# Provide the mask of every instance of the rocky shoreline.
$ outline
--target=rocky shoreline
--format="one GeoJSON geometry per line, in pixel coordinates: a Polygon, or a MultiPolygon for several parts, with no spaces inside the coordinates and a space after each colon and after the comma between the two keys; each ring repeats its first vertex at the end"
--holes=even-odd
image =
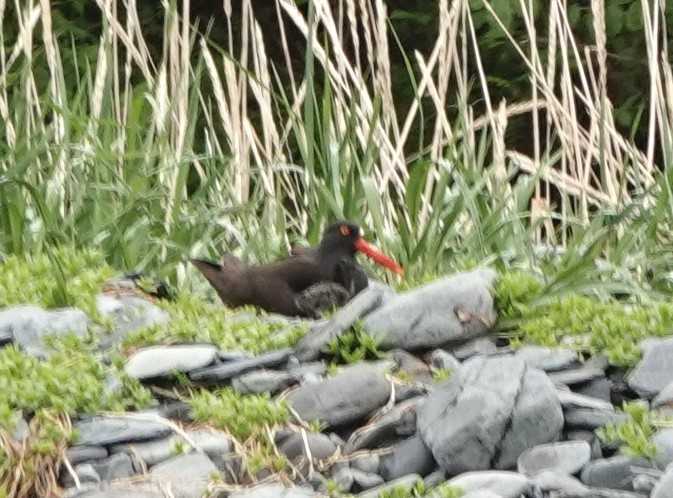
{"type": "MultiPolygon", "coordinates": [[[[627,420],[619,410],[623,400],[639,399],[646,406],[664,413],[673,406],[673,338],[644,340],[642,360],[630,373],[610,366],[601,355],[582,362],[575,350],[526,346],[513,350],[488,335],[497,318],[492,292],[496,276],[492,270],[476,270],[439,279],[431,284],[399,294],[376,281],[330,318],[303,322],[310,330],[297,346],[253,356],[239,351],[222,351],[212,344],[172,344],[139,348],[125,359],[126,375],[156,389],[154,406],[137,413],[82,415],[72,420],[79,438],[67,449],[58,480],[67,498],[140,498],[216,496],[238,498],[336,496],[350,494],[371,498],[396,490],[409,497],[421,481],[429,496],[453,496],[446,484],[472,498],[673,497],[673,428],[661,428],[650,442],[658,449],[653,460],[624,455],[597,437],[595,430],[627,420]],[[252,474],[240,442],[224,432],[193,424],[188,404],[165,395],[181,375],[193,384],[214,389],[228,385],[240,394],[267,394],[287,404],[291,420],[268,431],[276,452],[291,463],[282,474],[263,468],[252,474]],[[323,352],[332,339],[350,330],[357,321],[389,354],[383,359],[357,362],[335,370],[324,363],[323,352]],[[449,373],[442,381],[436,372],[449,373]]],[[[37,358],[49,357],[46,336],[73,333],[84,336],[95,326],[81,309],[47,311],[35,306],[17,306],[0,310],[0,345],[14,344],[37,358]]],[[[128,333],[153,324],[170,323],[171,316],[151,302],[131,293],[97,295],[98,310],[115,324],[101,343],[103,350],[116,348],[128,333]]],[[[25,435],[30,421],[23,418],[13,434],[17,442],[25,435]]]]}

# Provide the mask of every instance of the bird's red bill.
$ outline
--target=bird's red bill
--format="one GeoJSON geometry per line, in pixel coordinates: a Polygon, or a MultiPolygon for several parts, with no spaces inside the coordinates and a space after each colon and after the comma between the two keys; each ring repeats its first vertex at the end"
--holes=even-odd
{"type": "Polygon", "coordinates": [[[381,252],[376,248],[361,238],[356,241],[355,246],[356,250],[363,253],[377,263],[401,275],[404,275],[404,269],[396,262],[392,259],[381,252]]]}

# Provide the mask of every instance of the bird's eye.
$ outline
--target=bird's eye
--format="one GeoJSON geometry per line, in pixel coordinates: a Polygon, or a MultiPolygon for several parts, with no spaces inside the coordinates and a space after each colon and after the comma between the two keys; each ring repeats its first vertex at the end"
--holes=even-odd
{"type": "Polygon", "coordinates": [[[350,229],[349,227],[345,225],[341,225],[339,229],[341,234],[344,236],[349,236],[350,234],[350,229]]]}

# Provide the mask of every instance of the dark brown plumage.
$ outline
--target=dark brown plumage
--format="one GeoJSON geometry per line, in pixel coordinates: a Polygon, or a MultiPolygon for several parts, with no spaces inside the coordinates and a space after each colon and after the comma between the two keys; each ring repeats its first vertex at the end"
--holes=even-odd
{"type": "MultiPolygon", "coordinates": [[[[248,266],[236,257],[228,255],[224,257],[222,264],[196,259],[190,260],[204,275],[217,292],[224,304],[231,307],[253,305],[269,311],[289,316],[315,316],[315,311],[311,303],[316,300],[316,292],[321,292],[317,284],[333,283],[343,288],[346,296],[351,297],[367,286],[367,276],[355,258],[356,252],[363,252],[377,262],[399,273],[403,273],[402,268],[393,261],[365,242],[357,225],[348,221],[337,221],[327,228],[319,245],[314,248],[302,248],[293,250],[289,256],[270,263],[257,266],[248,266]]],[[[343,295],[339,289],[322,285],[327,292],[333,292],[341,302],[343,295]]]]}

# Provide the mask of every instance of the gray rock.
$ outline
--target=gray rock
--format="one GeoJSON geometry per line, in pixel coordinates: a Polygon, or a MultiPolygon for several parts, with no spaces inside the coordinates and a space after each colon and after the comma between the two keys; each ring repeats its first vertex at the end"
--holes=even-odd
{"type": "Polygon", "coordinates": [[[583,494],[588,492],[589,488],[583,484],[576,478],[566,473],[553,470],[545,470],[538,473],[532,478],[535,485],[537,485],[542,492],[548,493],[552,491],[560,491],[566,494],[578,494],[583,496],[583,494]]]}
{"type": "Polygon", "coordinates": [[[656,465],[659,469],[666,469],[673,461],[673,428],[664,428],[657,432],[652,438],[652,442],[657,449],[654,461],[656,465]]]}
{"type": "Polygon", "coordinates": [[[297,381],[301,382],[308,376],[321,377],[325,375],[327,371],[327,365],[322,361],[317,361],[315,362],[309,362],[294,366],[288,366],[287,370],[297,381]]]}
{"type": "Polygon", "coordinates": [[[613,386],[611,381],[608,378],[602,377],[590,381],[587,383],[573,387],[576,393],[589,397],[595,398],[611,403],[612,391],[613,386]]]}
{"type": "Polygon", "coordinates": [[[578,409],[568,409],[564,410],[565,422],[566,429],[588,429],[592,430],[600,428],[610,424],[618,424],[628,420],[628,416],[623,413],[618,413],[613,410],[599,410],[576,408],[578,409]]]}
{"type": "Polygon", "coordinates": [[[397,490],[406,490],[410,491],[416,484],[418,481],[422,481],[421,477],[415,474],[410,474],[401,478],[394,480],[358,494],[357,498],[379,498],[381,494],[394,489],[397,490]]]}
{"type": "Polygon", "coordinates": [[[656,396],[653,400],[651,404],[652,408],[673,407],[673,381],[667,384],[656,396]]]}
{"type": "Polygon", "coordinates": [[[454,356],[461,362],[475,356],[489,356],[497,353],[497,347],[493,341],[493,339],[488,337],[479,337],[468,342],[453,350],[454,356]]]}
{"type": "Polygon", "coordinates": [[[99,491],[100,485],[99,483],[81,483],[79,488],[75,487],[72,487],[65,489],[62,498],[77,498],[90,497],[95,495],[99,491]]]}
{"type": "Polygon", "coordinates": [[[312,326],[310,331],[296,347],[296,356],[302,361],[312,360],[318,357],[331,339],[349,330],[357,320],[365,316],[389,300],[395,294],[390,288],[382,284],[370,281],[369,286],[358,294],[342,308],[328,319],[324,321],[317,322],[312,326]]]}
{"type": "Polygon", "coordinates": [[[397,349],[392,351],[390,355],[397,366],[397,370],[401,370],[410,375],[415,382],[428,383],[432,383],[433,381],[431,370],[427,363],[426,363],[410,353],[403,350],[397,349]]]}
{"type": "Polygon", "coordinates": [[[581,474],[581,481],[587,486],[620,490],[633,490],[632,483],[634,476],[632,466],[636,465],[639,461],[631,457],[621,455],[605,459],[593,460],[586,465],[581,474]]]}
{"type": "Polygon", "coordinates": [[[83,462],[95,460],[100,460],[108,456],[108,452],[106,448],[101,446],[71,446],[66,450],[65,457],[72,466],[76,465],[83,462]]]}
{"type": "MultiPolygon", "coordinates": [[[[461,495],[461,498],[503,498],[501,494],[488,490],[477,490],[461,495]]],[[[435,498],[436,495],[434,493],[430,495],[431,498],[435,498]]]]}
{"type": "Polygon", "coordinates": [[[505,469],[514,466],[519,455],[528,448],[558,439],[563,423],[563,414],[553,385],[543,371],[527,367],[522,360],[505,356],[488,358],[476,357],[465,362],[459,374],[452,377],[429,395],[424,403],[418,407],[417,426],[423,438],[441,467],[450,474],[482,469],[505,469]]]}
{"type": "Polygon", "coordinates": [[[504,498],[517,498],[522,494],[528,491],[532,486],[532,482],[526,477],[514,472],[504,471],[476,471],[461,474],[449,480],[448,483],[453,486],[460,488],[466,493],[479,491],[484,492],[488,491],[496,493],[504,498]]]}
{"type": "Polygon", "coordinates": [[[29,431],[29,425],[28,423],[19,411],[15,411],[16,424],[13,428],[12,433],[12,438],[17,441],[21,441],[23,439],[28,435],[29,431]]]}
{"type": "Polygon", "coordinates": [[[666,471],[652,491],[651,498],[673,498],[673,466],[669,466],[666,471]]]}
{"type": "Polygon", "coordinates": [[[359,492],[371,489],[384,483],[384,479],[376,473],[369,473],[354,469],[343,469],[352,475],[353,481],[352,491],[359,492]]]}
{"type": "Polygon", "coordinates": [[[549,372],[548,374],[551,380],[556,384],[561,384],[570,386],[574,386],[579,384],[583,384],[596,379],[605,377],[605,372],[599,368],[588,366],[584,366],[579,368],[570,370],[565,370],[554,372],[549,372]]]}
{"type": "Polygon", "coordinates": [[[355,479],[351,468],[347,467],[342,467],[333,472],[331,479],[336,485],[336,490],[341,493],[348,493],[352,490],[355,479]]]}
{"type": "Polygon", "coordinates": [[[426,476],[423,480],[426,489],[434,488],[442,484],[446,481],[446,473],[441,469],[439,469],[426,476]]]}
{"type": "MultiPolygon", "coordinates": [[[[328,436],[320,433],[306,432],[306,438],[313,460],[322,460],[333,456],[336,451],[336,445],[332,442],[328,436]]],[[[306,451],[304,439],[301,433],[295,433],[287,438],[281,443],[279,448],[281,452],[285,454],[291,461],[296,462],[301,458],[306,456],[306,451]]]]}
{"type": "Polygon", "coordinates": [[[538,445],[523,452],[519,457],[517,463],[517,470],[521,473],[528,476],[533,476],[542,471],[547,470],[554,470],[571,474],[575,474],[579,472],[590,459],[591,449],[589,443],[582,441],[565,441],[538,445]]]}
{"type": "Polygon", "coordinates": [[[109,450],[113,453],[125,453],[133,455],[140,459],[149,467],[153,466],[176,455],[177,449],[182,445],[187,447],[187,443],[181,435],[175,434],[156,440],[113,445],[109,450]]]}
{"type": "Polygon", "coordinates": [[[371,473],[377,473],[379,468],[380,463],[380,459],[379,454],[371,452],[361,453],[353,456],[350,460],[350,467],[354,469],[360,470],[364,472],[371,473]]]}
{"type": "Polygon", "coordinates": [[[460,369],[461,365],[460,361],[452,354],[448,352],[441,349],[437,349],[431,353],[430,357],[430,361],[433,367],[440,369],[448,370],[452,372],[456,372],[460,369]]]}
{"type": "Polygon", "coordinates": [[[649,399],[653,398],[669,384],[673,381],[673,338],[667,338],[655,341],[650,341],[650,345],[646,347],[642,358],[628,377],[628,385],[642,397],[649,399]]]}
{"type": "Polygon", "coordinates": [[[74,445],[78,446],[83,445],[106,446],[118,443],[140,441],[164,437],[172,433],[172,429],[166,424],[156,420],[149,420],[126,417],[93,417],[93,418],[75,423],[74,428],[79,435],[74,445]]]}
{"type": "Polygon", "coordinates": [[[334,376],[313,384],[305,384],[288,394],[287,401],[303,420],[312,421],[323,421],[331,427],[343,425],[363,419],[387,402],[390,396],[391,388],[390,384],[381,370],[380,365],[356,364],[345,368],[334,376]]]}
{"type": "Polygon", "coordinates": [[[47,336],[61,336],[71,334],[81,338],[85,337],[89,328],[93,324],[83,311],[73,308],[65,308],[51,311],[47,311],[37,306],[29,305],[8,307],[0,312],[0,336],[7,337],[11,336],[16,344],[27,353],[39,357],[45,357],[49,354],[44,341],[47,336]]]}
{"type": "Polygon", "coordinates": [[[232,388],[244,394],[251,394],[270,393],[274,394],[283,390],[295,383],[296,379],[295,375],[287,372],[267,370],[255,370],[236,377],[232,381],[232,388]]]}
{"type": "Polygon", "coordinates": [[[171,346],[156,346],[139,349],[128,358],[125,366],[125,370],[129,377],[140,380],[169,376],[177,372],[185,373],[208,366],[215,360],[217,351],[216,347],[211,345],[175,345],[171,346]]]}
{"type": "Polygon", "coordinates": [[[437,464],[430,450],[424,443],[419,435],[415,435],[402,441],[394,446],[390,453],[385,453],[380,456],[380,464],[378,472],[385,481],[390,481],[404,476],[410,473],[426,476],[437,468],[437,464]]]}
{"type": "Polygon", "coordinates": [[[205,428],[194,430],[188,430],[185,432],[191,443],[194,443],[196,451],[202,451],[208,456],[217,464],[219,459],[226,455],[235,451],[234,443],[231,437],[226,433],[212,429],[205,428]]]}
{"type": "MultiPolygon", "coordinates": [[[[87,463],[83,463],[75,466],[73,470],[78,479],[80,484],[90,483],[97,484],[101,482],[101,478],[91,464],[87,463]]],[[[70,473],[63,470],[60,477],[61,484],[65,487],[74,487],[76,484],[74,478],[70,473]]]]}
{"type": "Polygon", "coordinates": [[[480,269],[443,278],[419,288],[395,296],[364,318],[364,327],[369,333],[382,339],[380,347],[390,349],[398,347],[407,350],[437,347],[450,342],[462,341],[482,335],[490,329],[496,318],[493,299],[491,292],[497,274],[491,269],[480,269]]]}
{"type": "Polygon", "coordinates": [[[601,399],[580,394],[564,389],[559,389],[557,392],[559,400],[564,410],[579,409],[588,409],[615,412],[614,406],[610,403],[601,399]]]}
{"type": "Polygon", "coordinates": [[[102,481],[111,481],[122,478],[133,476],[140,469],[136,469],[130,456],[124,453],[117,453],[119,454],[114,454],[102,460],[94,461],[91,464],[100,477],[102,481]]]}
{"type": "Polygon", "coordinates": [[[351,436],[346,447],[346,452],[349,453],[364,449],[374,449],[393,444],[402,437],[408,437],[416,434],[416,407],[425,398],[414,398],[397,405],[387,412],[382,414],[378,414],[368,424],[357,429],[351,436]]]}
{"type": "Polygon", "coordinates": [[[220,350],[217,354],[218,359],[223,362],[232,362],[241,360],[246,359],[250,359],[254,358],[254,355],[246,351],[239,351],[235,350],[229,351],[220,350]]]}
{"type": "Polygon", "coordinates": [[[192,372],[188,375],[193,381],[210,382],[218,382],[228,380],[251,370],[262,368],[275,366],[286,361],[292,352],[289,348],[286,348],[261,355],[253,358],[243,359],[201,369],[192,372]]]}
{"type": "Polygon", "coordinates": [[[524,345],[516,352],[515,356],[521,359],[530,367],[538,368],[545,371],[556,371],[568,368],[578,361],[578,355],[576,351],[570,349],[560,348],[554,348],[532,345],[524,345]]]}
{"type": "Polygon", "coordinates": [[[233,492],[229,494],[229,498],[310,498],[319,496],[313,491],[302,488],[286,488],[279,484],[262,484],[245,490],[233,492]]]}
{"type": "MultiPolygon", "coordinates": [[[[575,430],[569,430],[565,431],[565,438],[569,441],[586,441],[591,447],[591,459],[599,459],[603,458],[603,454],[600,440],[597,436],[594,430],[577,429],[575,430]]],[[[617,450],[616,446],[613,450],[617,450]]]]}
{"type": "Polygon", "coordinates": [[[151,468],[149,473],[152,479],[166,484],[170,483],[172,491],[176,498],[201,498],[207,490],[212,475],[218,472],[218,468],[215,465],[206,455],[198,453],[177,456],[161,463],[151,468]]]}
{"type": "Polygon", "coordinates": [[[158,489],[152,489],[145,485],[137,485],[135,486],[114,487],[109,489],[97,491],[83,495],[82,498],[166,498],[166,494],[158,489]]]}
{"type": "Polygon", "coordinates": [[[120,294],[116,295],[104,294],[98,294],[95,299],[98,310],[102,315],[110,317],[113,322],[113,330],[102,342],[103,348],[109,348],[119,344],[130,332],[154,325],[166,323],[170,320],[170,315],[155,304],[139,296],[131,294],[120,294]]]}
{"type": "Polygon", "coordinates": [[[660,480],[661,476],[657,477],[648,475],[636,475],[633,480],[632,483],[635,492],[644,493],[648,495],[654,490],[657,484],[660,480]]]}

